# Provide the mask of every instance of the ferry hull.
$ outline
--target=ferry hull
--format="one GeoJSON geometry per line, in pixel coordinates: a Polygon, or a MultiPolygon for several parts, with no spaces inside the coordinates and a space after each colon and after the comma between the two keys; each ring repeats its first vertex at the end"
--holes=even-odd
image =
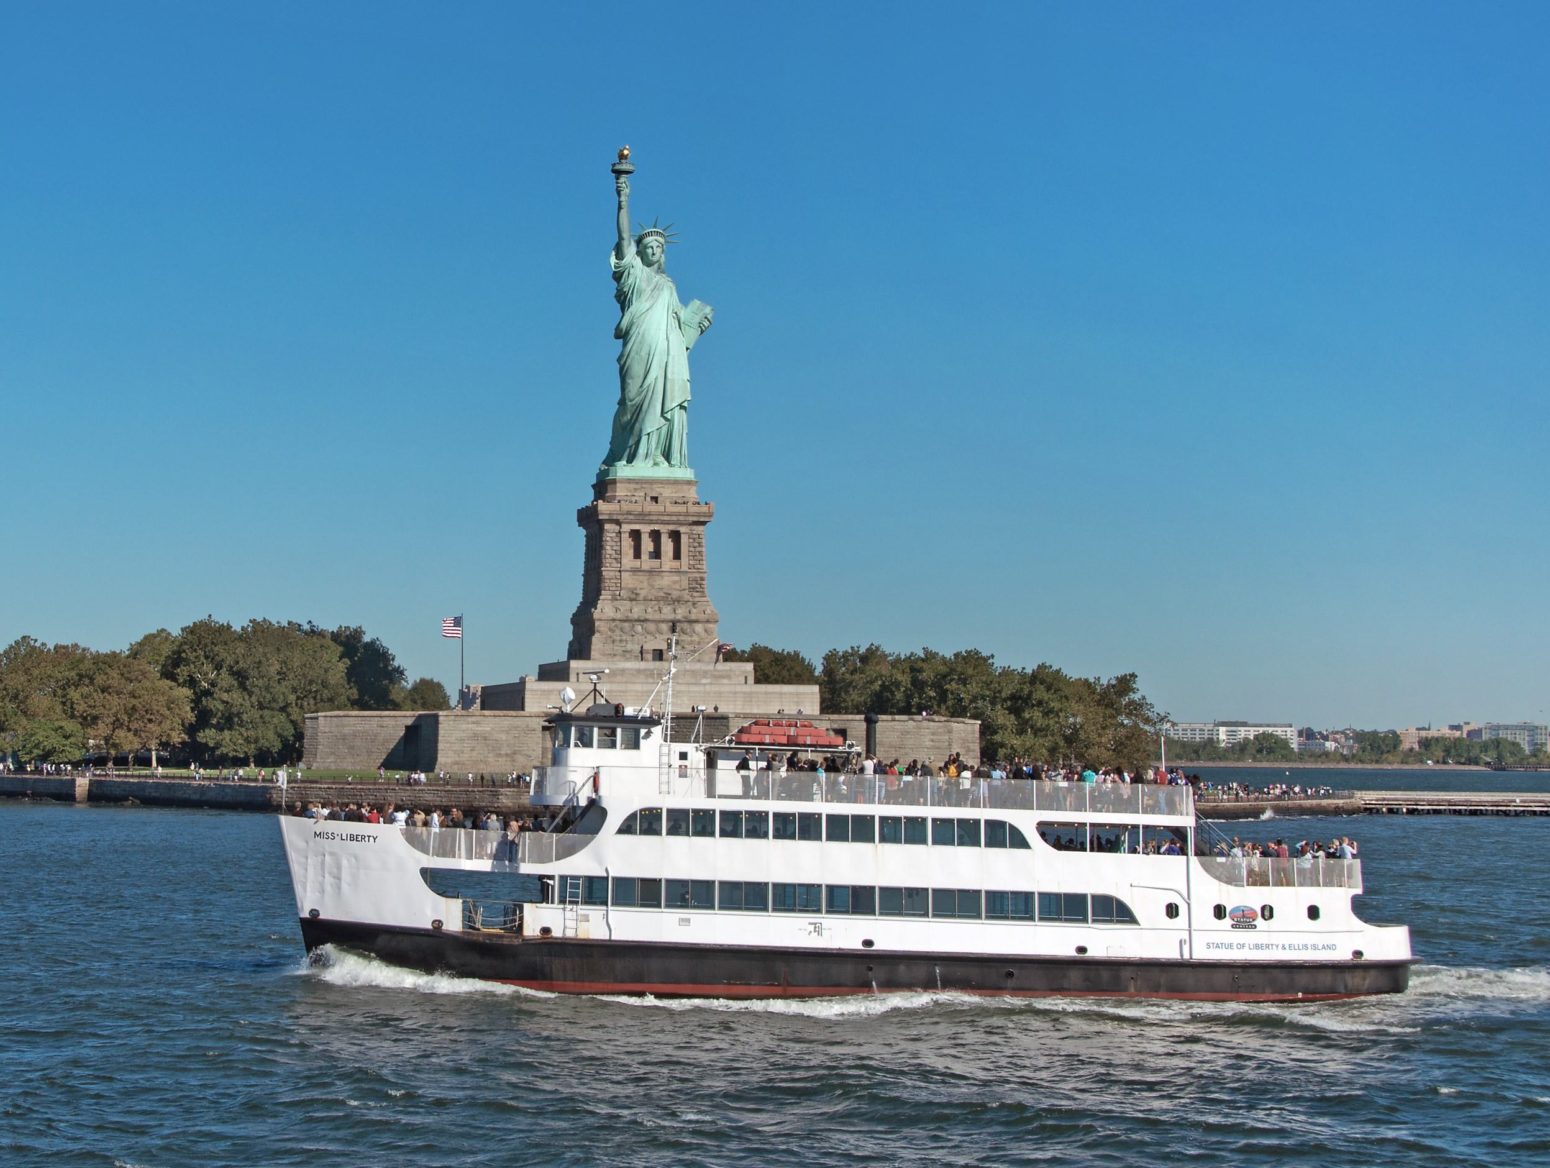
{"type": "Polygon", "coordinates": [[[1011,958],[1005,956],[698,946],[557,938],[524,938],[396,928],[302,917],[300,925],[308,952],[326,945],[374,956],[393,964],[430,973],[446,973],[561,993],[737,998],[817,997],[869,993],[939,990],[1003,996],[1127,997],[1235,1001],[1317,1001],[1405,991],[1410,961],[1242,963],[1076,957],[1011,958]]]}

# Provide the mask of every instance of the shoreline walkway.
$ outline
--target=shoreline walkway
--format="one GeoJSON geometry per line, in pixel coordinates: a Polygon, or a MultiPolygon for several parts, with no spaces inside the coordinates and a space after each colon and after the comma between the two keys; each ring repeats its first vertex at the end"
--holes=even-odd
{"type": "MultiPolygon", "coordinates": [[[[96,804],[130,803],[151,806],[237,810],[278,813],[295,802],[398,804],[421,807],[476,807],[505,814],[525,815],[533,813],[526,788],[511,786],[471,786],[464,783],[409,786],[375,781],[292,782],[286,789],[270,783],[115,776],[9,774],[0,777],[0,796],[96,804]]],[[[1378,815],[1550,816],[1550,792],[1472,792],[1350,791],[1313,798],[1268,798],[1252,794],[1223,798],[1199,797],[1194,807],[1202,819],[1225,820],[1296,817],[1378,815]]]]}

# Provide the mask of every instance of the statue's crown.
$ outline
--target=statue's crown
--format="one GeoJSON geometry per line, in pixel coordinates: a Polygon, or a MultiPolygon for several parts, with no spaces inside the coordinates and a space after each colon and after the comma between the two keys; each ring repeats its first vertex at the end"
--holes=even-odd
{"type": "Polygon", "coordinates": [[[653,224],[649,227],[638,225],[640,229],[637,236],[637,246],[644,243],[648,238],[659,238],[665,245],[677,242],[676,233],[672,231],[672,224],[660,225],[654,220],[653,224]]]}

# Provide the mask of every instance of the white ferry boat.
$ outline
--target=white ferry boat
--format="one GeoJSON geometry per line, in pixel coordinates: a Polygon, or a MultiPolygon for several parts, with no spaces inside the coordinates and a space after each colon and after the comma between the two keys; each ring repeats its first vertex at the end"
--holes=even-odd
{"type": "Polygon", "coordinates": [[[752,750],[755,770],[739,770],[741,744],[668,741],[671,718],[594,700],[548,721],[553,763],[535,773],[531,801],[548,812],[543,830],[513,832],[416,828],[286,817],[280,819],[305,946],[355,950],[395,964],[559,992],[760,998],[912,991],[1276,1001],[1333,999],[1405,990],[1412,961],[1408,927],[1364,924],[1352,906],[1362,888],[1360,860],[1272,859],[1203,855],[1189,786],[886,778],[765,769],[775,747],[752,750]]]}

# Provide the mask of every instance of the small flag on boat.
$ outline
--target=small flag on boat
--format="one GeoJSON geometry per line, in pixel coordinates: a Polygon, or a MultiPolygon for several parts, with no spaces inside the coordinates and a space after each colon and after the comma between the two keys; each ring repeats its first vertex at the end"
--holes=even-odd
{"type": "Polygon", "coordinates": [[[441,623],[441,635],[445,638],[462,639],[462,615],[444,618],[441,623]]]}

